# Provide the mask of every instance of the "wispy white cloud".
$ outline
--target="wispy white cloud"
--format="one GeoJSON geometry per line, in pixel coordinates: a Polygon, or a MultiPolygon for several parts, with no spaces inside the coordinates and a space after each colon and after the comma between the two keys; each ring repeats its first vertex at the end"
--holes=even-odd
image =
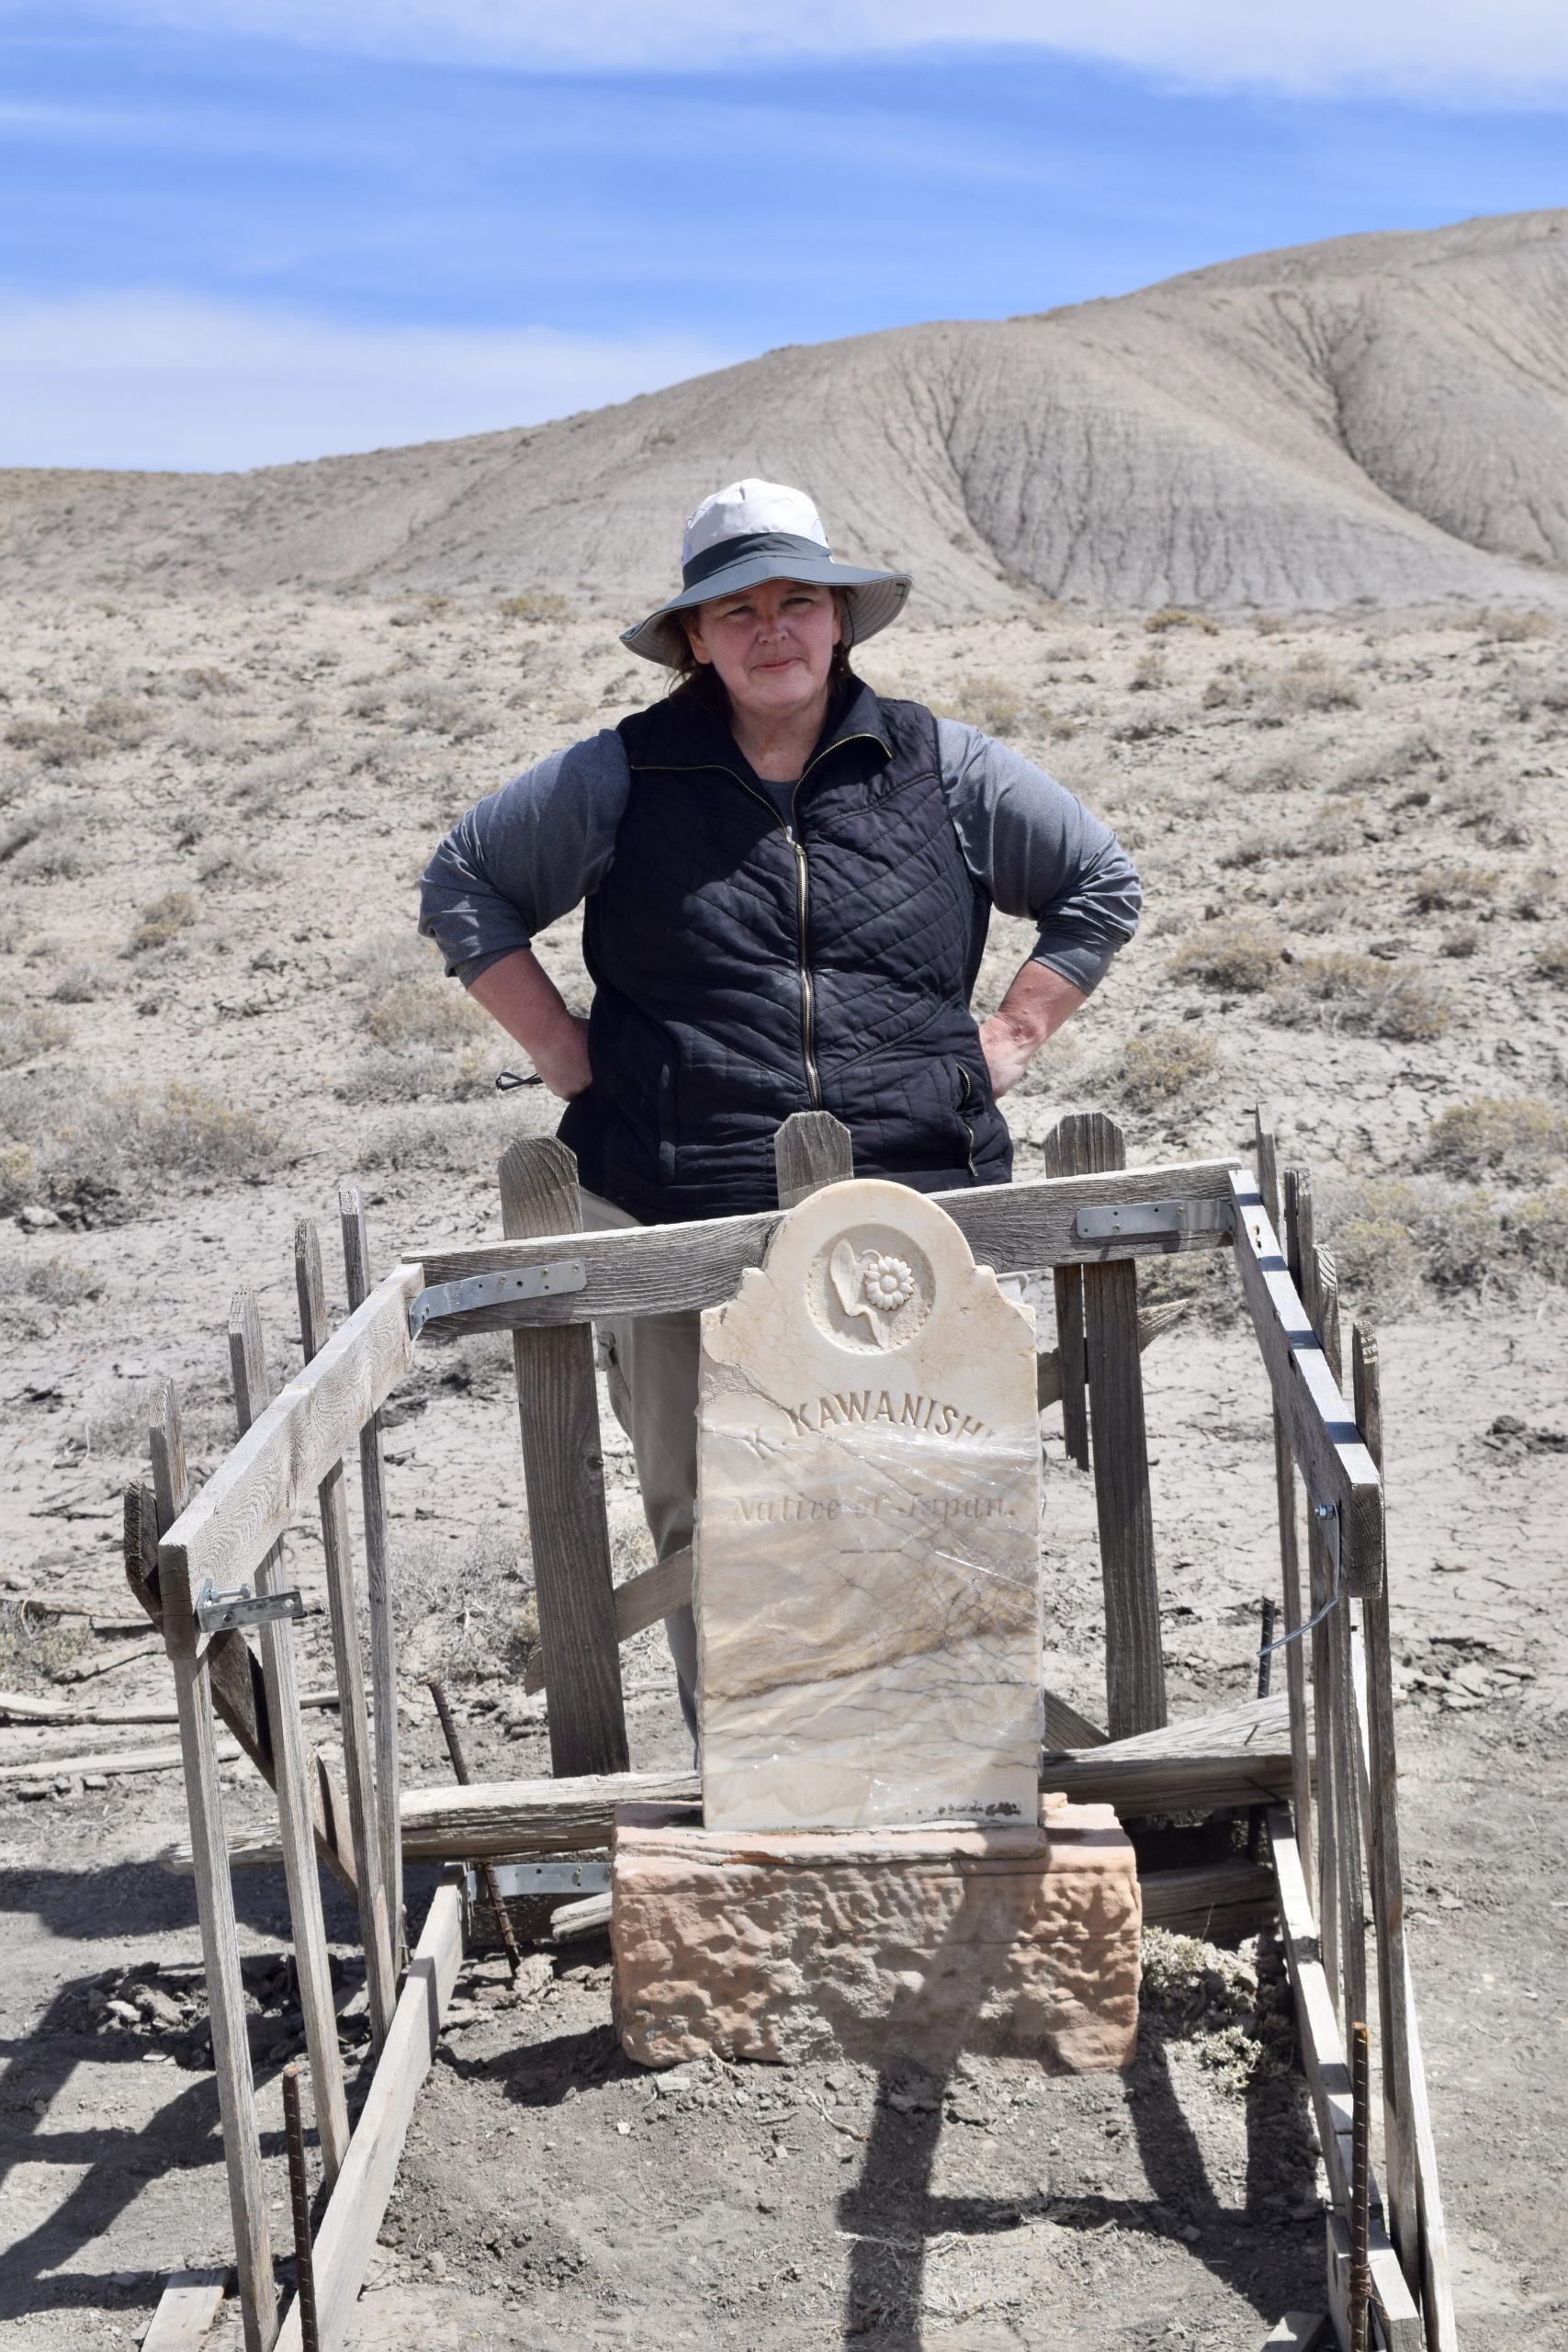
{"type": "Polygon", "coordinates": [[[660,387],[741,356],[691,334],[598,337],[532,328],[492,330],[327,322],[152,290],[106,293],[55,300],[0,300],[0,465],[228,469],[533,424],[660,387]]]}
{"type": "MultiPolygon", "coordinates": [[[[1562,103],[1568,91],[1568,23],[1560,0],[965,0],[961,11],[949,0],[796,0],[789,8],[748,9],[700,0],[578,0],[569,8],[553,0],[94,0],[93,14],[103,21],[248,34],[378,55],[499,62],[516,68],[692,71],[787,58],[1020,43],[1128,65],[1199,88],[1259,86],[1298,95],[1368,92],[1457,103],[1562,103]]],[[[0,17],[33,12],[34,0],[0,0],[0,17]]]]}

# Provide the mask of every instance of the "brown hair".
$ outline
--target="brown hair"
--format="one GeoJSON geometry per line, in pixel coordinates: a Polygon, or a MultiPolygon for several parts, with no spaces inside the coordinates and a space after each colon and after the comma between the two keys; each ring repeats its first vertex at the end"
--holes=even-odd
{"type": "MultiPolygon", "coordinates": [[[[728,692],[714,664],[700,662],[692,649],[683,614],[672,616],[681,649],[673,664],[674,679],[669,689],[670,699],[681,699],[727,717],[729,707],[728,692]]],[[[830,591],[840,619],[840,635],[832,650],[827,684],[830,704],[852,673],[851,656],[852,642],[852,621],[847,596],[840,589],[830,591]]]]}

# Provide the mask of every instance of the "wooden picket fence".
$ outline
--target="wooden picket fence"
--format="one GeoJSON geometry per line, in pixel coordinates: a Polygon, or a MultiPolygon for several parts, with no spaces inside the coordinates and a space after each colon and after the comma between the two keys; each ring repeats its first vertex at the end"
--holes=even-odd
{"type": "MultiPolygon", "coordinates": [[[[312,2246],[316,2344],[343,2345],[463,1951],[462,1860],[603,1848],[618,1802],[694,1794],[694,1776],[629,1774],[619,1647],[691,1594],[691,1560],[684,1552],[616,1588],[612,1577],[592,1335],[593,1320],[718,1306],[761,1260],[780,1212],[670,1227],[585,1232],[573,1157],[554,1140],[524,1140],[502,1160],[502,1238],[422,1250],[372,1286],[359,1197],[340,1196],[349,1317],[329,1329],[318,1235],[300,1227],[295,1261],[306,1363],[271,1398],[254,1301],[239,1295],[229,1325],[239,1440],[207,1484],[191,1492],[172,1386],[152,1429],[152,1485],[127,1490],[126,1565],[132,1589],[164,1636],[175,1678],[246,2352],[310,2352],[299,2300],[280,2310],[264,2186],[217,1746],[224,1724],[276,1790],[309,2064],[326,2199],[312,2246]],[[400,1792],[388,1540],[378,1419],[434,1314],[446,1327],[512,1331],[553,1777],[455,1790],[400,1792]],[[277,1595],[286,1531],[312,1504],[321,1516],[343,1752],[341,1783],[305,1736],[287,1616],[244,1630],[212,1630],[213,1596],[277,1595]],[[326,1954],[319,1861],[355,1896],[365,1958],[374,2064],[352,2128],[326,1954]],[[402,1867],[416,1856],[448,1863],[412,1952],[404,1948],[402,1867]],[[370,1632],[368,1661],[360,1639],[344,1464],[358,1457],[370,1632]]],[[[1040,1355],[1041,1403],[1060,1400],[1067,1452],[1094,1476],[1105,1608],[1106,1726],[1047,1694],[1043,1784],[1138,1812],[1266,1808],[1272,1875],[1247,1860],[1145,1885],[1145,1916],[1217,1931],[1279,1920],[1331,2196],[1328,2292],[1347,2346],[1353,2171],[1349,2030],[1372,2027],[1382,2078],[1386,2209],[1373,2189],[1366,2233],[1374,2312],[1389,2352],[1455,2352],[1438,2186],[1404,1933],[1375,1342],[1351,1332],[1352,1401],[1342,1395],[1339,1316],[1332,1260],[1314,1242],[1307,1174],[1285,1170],[1280,1219],[1273,1131],[1258,1114],[1254,1169],[1222,1159],[1128,1170],[1120,1129],[1101,1114],[1065,1119],[1048,1141],[1046,1178],[938,1195],[979,1259],[1002,1274],[1052,1275],[1056,1343],[1040,1355]],[[1169,1316],[1138,1312],[1136,1260],[1152,1254],[1231,1250],[1273,1399],[1286,1697],[1168,1725],[1141,1353],[1169,1316]]],[[[852,1172],[847,1132],[823,1114],[789,1121],[776,1143],[780,1207],[852,1172]]]]}

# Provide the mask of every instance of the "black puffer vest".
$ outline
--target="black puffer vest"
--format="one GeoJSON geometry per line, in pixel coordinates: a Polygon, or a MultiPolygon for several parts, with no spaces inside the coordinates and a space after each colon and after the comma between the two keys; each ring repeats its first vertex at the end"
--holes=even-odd
{"type": "Polygon", "coordinates": [[[1010,1179],[1012,1153],[968,1004],[984,944],[990,901],[967,871],[944,803],[934,717],[919,704],[884,700],[853,680],[795,791],[787,829],[718,715],[674,699],[621,722],[632,782],[610,869],[585,910],[584,956],[596,989],[589,1031],[593,1085],[570,1104],[558,1132],[577,1153],[583,1183],[648,1223],[748,1213],[777,1205],[772,1138],[793,1112],[826,1108],[851,1130],[856,1174],[886,1176],[925,1192],[1010,1179]]]}

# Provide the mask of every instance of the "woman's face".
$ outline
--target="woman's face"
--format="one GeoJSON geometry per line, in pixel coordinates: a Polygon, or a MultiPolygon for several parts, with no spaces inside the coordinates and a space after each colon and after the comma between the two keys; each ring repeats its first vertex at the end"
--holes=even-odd
{"type": "Polygon", "coordinates": [[[825,694],[833,650],[840,636],[840,612],[829,588],[777,579],[701,605],[686,627],[697,662],[714,666],[737,709],[759,720],[777,719],[809,709],[825,694]]]}

